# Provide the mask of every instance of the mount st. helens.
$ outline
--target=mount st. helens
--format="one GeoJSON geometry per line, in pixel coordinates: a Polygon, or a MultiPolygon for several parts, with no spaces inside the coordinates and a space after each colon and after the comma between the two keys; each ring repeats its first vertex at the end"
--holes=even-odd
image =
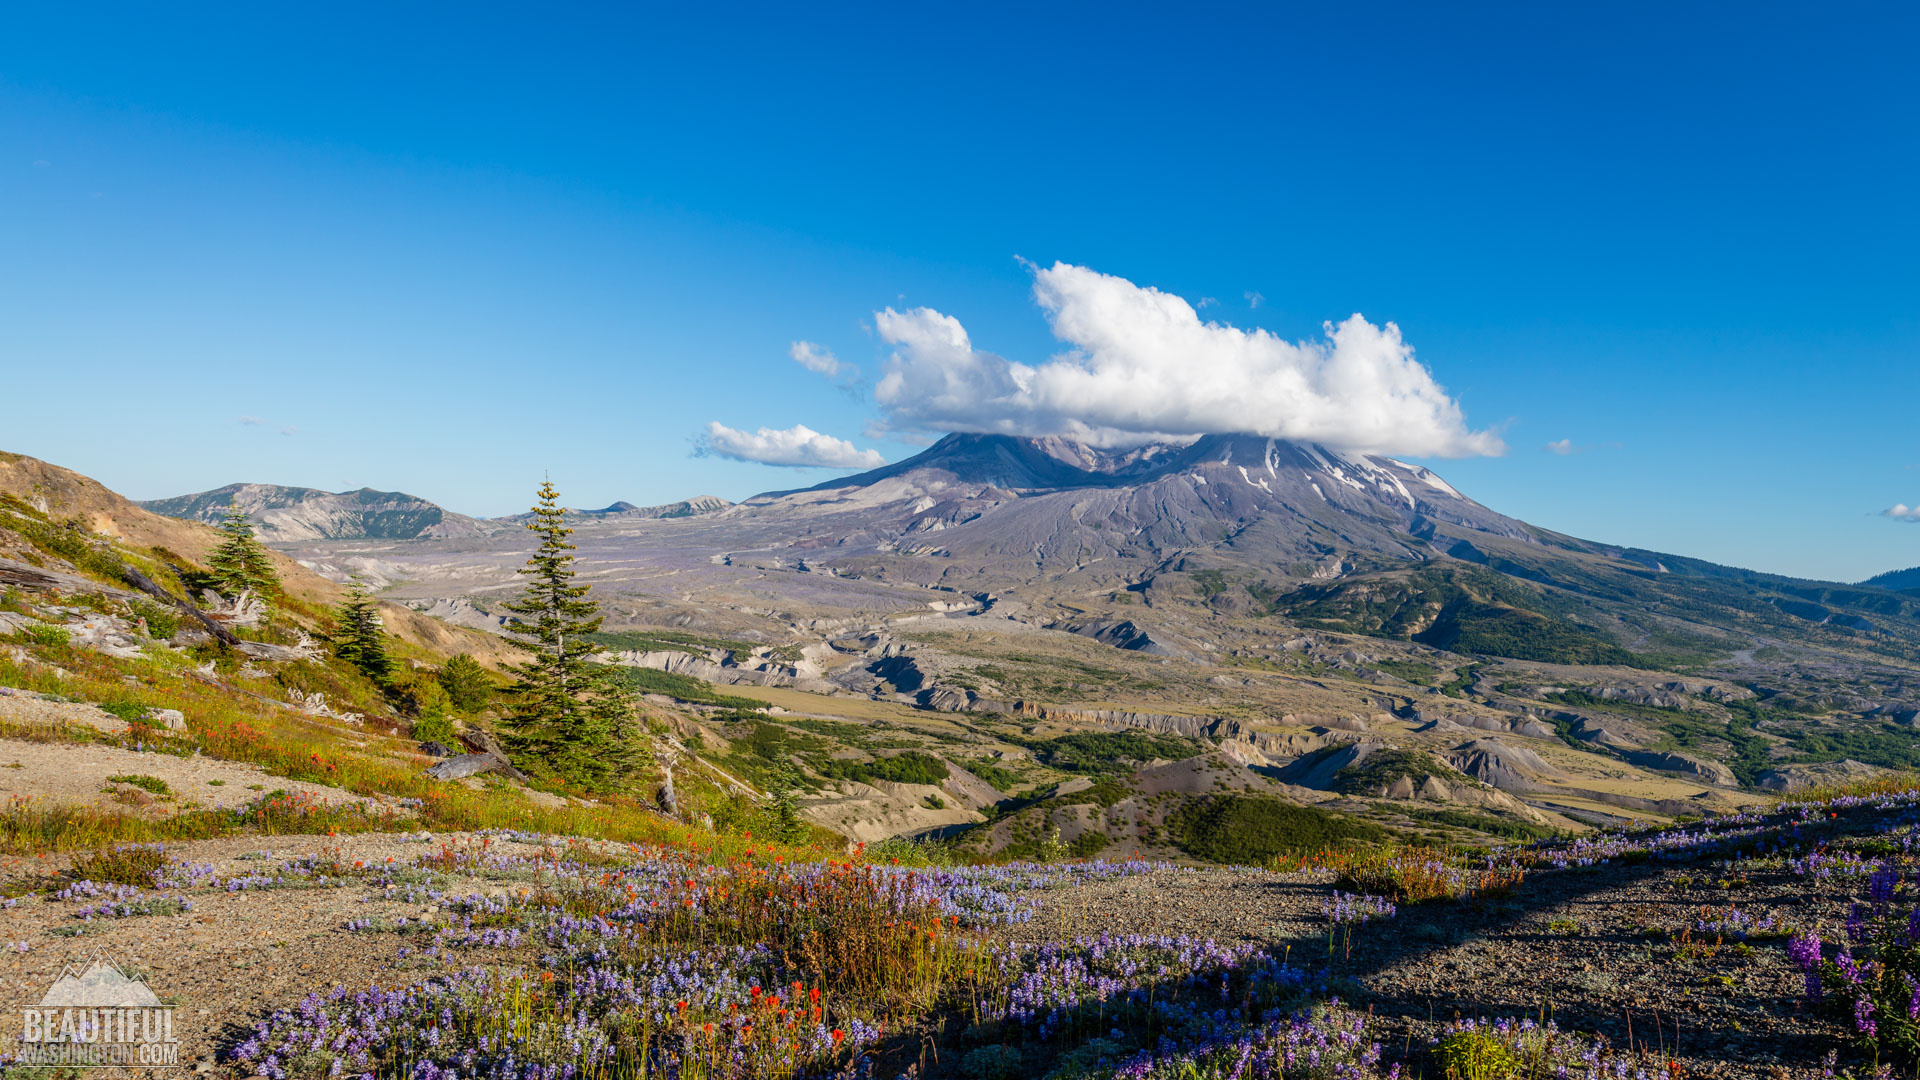
{"type": "MultiPolygon", "coordinates": [[[[1165,845],[1181,829],[1180,806],[1242,796],[1319,804],[1400,822],[1421,806],[1522,829],[1739,806],[1757,793],[1920,764],[1920,598],[1887,589],[1790,579],[1555,534],[1483,507],[1419,464],[1259,436],[1210,435],[1185,444],[1106,450],[1064,439],[957,434],[894,466],[675,516],[608,511],[573,515],[579,552],[610,615],[605,660],[631,666],[645,685],[701,707],[702,685],[725,684],[718,716],[746,694],[826,725],[779,742],[756,724],[733,720],[708,730],[726,754],[813,754],[811,817],[861,838],[972,824],[1007,794],[1036,802],[972,834],[992,848],[1021,850],[1044,817],[1065,839],[1150,830],[1165,845]],[[930,786],[937,768],[863,774],[831,760],[915,752],[938,759],[950,780],[930,786]],[[1171,741],[1090,752],[1049,741],[1104,733],[1171,741]]],[[[418,610],[477,627],[497,628],[525,540],[498,518],[483,535],[288,541],[277,547],[331,578],[358,574],[418,610]]]]}

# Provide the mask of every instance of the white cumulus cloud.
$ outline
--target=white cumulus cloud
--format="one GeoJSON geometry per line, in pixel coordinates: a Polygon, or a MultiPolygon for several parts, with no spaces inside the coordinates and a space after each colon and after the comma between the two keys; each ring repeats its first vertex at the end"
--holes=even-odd
{"type": "Polygon", "coordinates": [[[1033,366],[976,349],[959,320],[927,307],[875,313],[875,330],[892,351],[874,395],[892,429],[1067,436],[1106,446],[1242,431],[1326,444],[1337,449],[1423,456],[1498,455],[1506,448],[1496,433],[1469,429],[1461,408],[1419,363],[1393,323],[1378,327],[1359,315],[1325,325],[1322,339],[1292,343],[1264,330],[1204,321],[1183,298],[1078,266],[1060,263],[1035,271],[1034,296],[1065,351],[1033,366]]]}
{"type": "Polygon", "coordinates": [[[832,378],[839,378],[844,374],[854,377],[859,376],[857,368],[840,360],[830,349],[812,342],[796,341],[790,345],[789,355],[797,363],[808,370],[832,378]]]}
{"type": "Polygon", "coordinates": [[[1889,518],[1911,522],[1920,522],[1920,504],[1910,507],[1904,504],[1897,504],[1883,511],[1881,515],[1889,518]]]}
{"type": "Polygon", "coordinates": [[[1552,453],[1564,456],[1573,454],[1581,450],[1569,439],[1564,438],[1546,444],[1545,449],[1552,453]]]}
{"type": "Polygon", "coordinates": [[[803,425],[785,429],[759,428],[750,433],[712,422],[698,444],[697,452],[736,460],[780,466],[850,469],[871,469],[887,464],[883,456],[873,449],[861,450],[848,441],[817,432],[803,425]]]}

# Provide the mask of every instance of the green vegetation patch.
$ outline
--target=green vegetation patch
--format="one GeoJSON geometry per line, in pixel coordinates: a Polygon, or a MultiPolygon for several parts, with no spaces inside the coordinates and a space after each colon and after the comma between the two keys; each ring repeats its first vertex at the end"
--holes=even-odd
{"type": "Polygon", "coordinates": [[[1060,805],[1093,804],[1110,808],[1134,794],[1133,790],[1116,777],[1103,777],[1088,788],[1055,797],[1060,805]]]}
{"type": "MultiPolygon", "coordinates": [[[[739,640],[711,637],[678,631],[647,630],[596,631],[587,635],[588,640],[604,649],[612,651],[676,651],[699,655],[715,650],[731,653],[737,661],[743,661],[765,645],[739,640]]],[[[790,664],[800,658],[799,646],[783,646],[769,649],[769,654],[790,664]]]]}
{"type": "Polygon", "coordinates": [[[1201,748],[1191,740],[1177,736],[1140,732],[1101,733],[1093,732],[1067,735],[1042,740],[1020,741],[1043,765],[1064,771],[1095,775],[1129,772],[1153,760],[1177,760],[1198,754],[1201,748]]]}
{"type": "Polygon", "coordinates": [[[1493,570],[1476,567],[1447,567],[1305,587],[1275,599],[1271,610],[1304,626],[1412,640],[1451,651],[1556,663],[1639,665],[1638,657],[1569,618],[1579,607],[1572,602],[1493,570]]]}
{"type": "Polygon", "coordinates": [[[944,761],[932,755],[917,751],[907,751],[896,755],[860,762],[841,759],[830,762],[826,768],[827,775],[869,783],[884,781],[905,784],[938,785],[948,777],[949,769],[944,761]]]}
{"type": "Polygon", "coordinates": [[[1371,664],[1376,669],[1417,685],[1432,685],[1439,677],[1439,670],[1430,664],[1413,661],[1379,660],[1371,664]]]}
{"type": "Polygon", "coordinates": [[[1457,809],[1424,809],[1413,808],[1403,811],[1409,818],[1469,830],[1518,842],[1552,838],[1558,834],[1555,829],[1527,822],[1457,809]]]}
{"type": "Polygon", "coordinates": [[[107,778],[110,783],[119,783],[131,785],[157,795],[172,795],[171,788],[163,778],[142,774],[127,774],[125,775],[112,775],[107,778]]]}
{"type": "Polygon", "coordinates": [[[1392,747],[1370,752],[1360,763],[1341,769],[1333,780],[1334,790],[1349,794],[1376,795],[1383,788],[1401,779],[1410,779],[1416,786],[1433,775],[1448,780],[1461,779],[1456,771],[1443,765],[1432,754],[1412,749],[1392,747]]]}
{"type": "Polygon", "coordinates": [[[1188,799],[1166,819],[1175,843],[1188,855],[1216,863],[1259,865],[1278,855],[1305,853],[1346,846],[1382,843],[1392,838],[1388,830],[1346,815],[1263,796],[1227,795],[1188,799]]]}
{"type": "Polygon", "coordinates": [[[714,690],[711,684],[689,676],[646,668],[619,666],[612,668],[613,677],[636,692],[662,694],[684,702],[757,712],[766,709],[766,703],[760,700],[722,694],[714,690]]]}
{"type": "Polygon", "coordinates": [[[1022,778],[1015,772],[989,759],[972,759],[962,762],[962,766],[970,772],[1003,793],[1010,792],[1022,783],[1022,778]]]}

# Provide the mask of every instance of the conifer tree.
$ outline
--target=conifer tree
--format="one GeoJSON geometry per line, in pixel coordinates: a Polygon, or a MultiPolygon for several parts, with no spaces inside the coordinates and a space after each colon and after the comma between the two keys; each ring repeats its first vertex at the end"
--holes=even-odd
{"type": "Polygon", "coordinates": [[[393,672],[393,662],[387,650],[383,626],[374,600],[358,576],[349,583],[346,598],[335,611],[336,627],[332,637],[336,656],[358,669],[383,688],[390,682],[393,672]]]}
{"type": "Polygon", "coordinates": [[[767,829],[775,840],[785,843],[799,843],[806,838],[809,829],[800,814],[797,793],[800,778],[791,763],[783,761],[775,769],[768,790],[768,802],[764,812],[767,829]]]}
{"type": "Polygon", "coordinates": [[[258,540],[244,511],[234,502],[230,502],[218,527],[224,538],[208,557],[209,576],[217,593],[230,598],[249,591],[264,601],[280,593],[280,583],[266,548],[258,540]]]}
{"type": "Polygon", "coordinates": [[[508,691],[512,701],[501,718],[502,736],[511,755],[541,765],[564,780],[594,788],[621,787],[642,761],[645,750],[635,718],[635,696],[604,671],[595,669],[587,660],[598,648],[588,637],[602,625],[597,603],[589,597],[590,585],[577,583],[570,529],[564,526],[558,492],[548,480],[541,485],[528,528],[540,537],[539,547],[519,573],[528,578],[522,595],[502,606],[518,617],[505,627],[515,645],[530,654],[528,661],[513,668],[516,679],[508,691]]]}
{"type": "Polygon", "coordinates": [[[439,683],[446,692],[452,706],[465,713],[477,713],[485,709],[491,697],[492,687],[484,669],[470,654],[462,653],[450,658],[439,670],[436,676],[439,683]]]}

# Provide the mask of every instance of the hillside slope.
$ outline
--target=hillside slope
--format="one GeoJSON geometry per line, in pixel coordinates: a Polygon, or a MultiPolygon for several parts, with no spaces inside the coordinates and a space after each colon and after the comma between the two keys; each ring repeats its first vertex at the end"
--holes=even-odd
{"type": "MultiPolygon", "coordinates": [[[[132,548],[174,553],[200,563],[221,539],[218,531],[209,525],[156,514],[79,473],[24,455],[0,452],[0,494],[12,495],[52,518],[78,520],[90,531],[121,540],[132,548]]],[[[388,632],[439,657],[465,651],[490,667],[517,660],[517,654],[498,637],[436,620],[403,605],[381,602],[380,611],[388,632]]],[[[321,606],[337,605],[344,596],[343,586],[317,574],[283,553],[270,553],[284,588],[291,597],[321,606]]]]}
{"type": "Polygon", "coordinates": [[[309,488],[243,483],[223,486],[206,492],[138,503],[143,508],[164,516],[217,524],[231,504],[248,515],[262,541],[271,543],[304,540],[345,539],[400,539],[469,537],[483,535],[495,528],[412,495],[364,488],[348,492],[332,493],[309,488]]]}

